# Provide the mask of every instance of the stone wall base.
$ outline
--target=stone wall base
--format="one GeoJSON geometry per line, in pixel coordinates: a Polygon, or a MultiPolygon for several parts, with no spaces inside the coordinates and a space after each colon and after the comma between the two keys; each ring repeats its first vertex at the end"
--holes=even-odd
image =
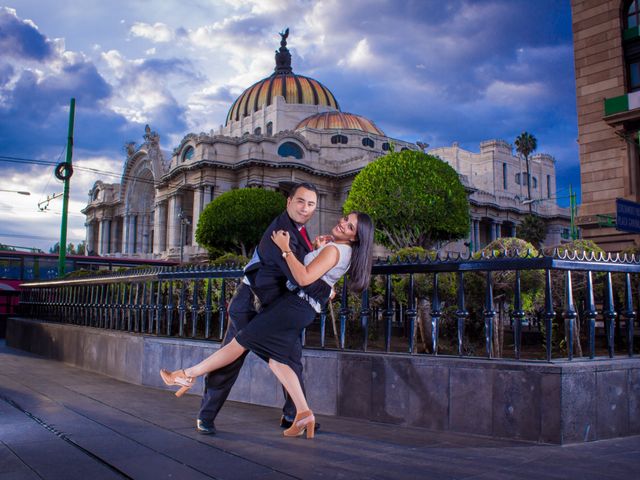
{"type": "MultiPolygon", "coordinates": [[[[316,413],[350,417],[398,425],[423,427],[427,429],[558,444],[575,443],[640,434],[640,358],[544,363],[396,354],[362,353],[306,349],[303,357],[306,389],[310,406],[316,413]]],[[[196,363],[215,351],[219,345],[213,342],[159,337],[12,317],[7,324],[7,345],[132,383],[155,387],[165,388],[158,374],[160,368],[177,369],[196,363]]],[[[229,398],[236,401],[276,407],[283,406],[282,390],[265,362],[250,354],[229,398]]],[[[202,393],[202,379],[191,392],[202,393]]]]}

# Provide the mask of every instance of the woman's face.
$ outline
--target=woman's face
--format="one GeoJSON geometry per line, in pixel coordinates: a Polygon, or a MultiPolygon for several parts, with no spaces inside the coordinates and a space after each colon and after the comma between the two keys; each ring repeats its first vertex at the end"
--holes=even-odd
{"type": "Polygon", "coordinates": [[[332,229],[331,233],[334,238],[334,241],[345,241],[352,242],[356,240],[357,232],[357,214],[353,213],[340,219],[336,226],[332,229]]]}

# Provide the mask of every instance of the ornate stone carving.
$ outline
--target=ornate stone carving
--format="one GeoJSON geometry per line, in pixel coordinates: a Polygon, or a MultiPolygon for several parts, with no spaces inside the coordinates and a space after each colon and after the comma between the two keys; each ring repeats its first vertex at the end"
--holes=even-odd
{"type": "Polygon", "coordinates": [[[145,127],[145,133],[143,136],[144,139],[147,144],[157,146],[159,145],[159,136],[157,132],[151,130],[150,126],[147,124],[145,127]]]}
{"type": "Polygon", "coordinates": [[[130,142],[125,143],[124,148],[128,157],[132,156],[136,151],[136,146],[135,142],[132,141],[130,142]]]}

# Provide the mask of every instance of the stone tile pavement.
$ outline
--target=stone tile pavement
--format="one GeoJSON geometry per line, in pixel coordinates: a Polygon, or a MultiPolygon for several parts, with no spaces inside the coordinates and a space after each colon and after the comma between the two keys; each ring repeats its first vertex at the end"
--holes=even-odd
{"type": "Polygon", "coordinates": [[[478,480],[527,479],[631,479],[640,477],[640,436],[563,447],[433,432],[424,429],[399,427],[335,417],[319,417],[323,427],[314,440],[283,438],[277,424],[279,413],[276,409],[230,402],[223,408],[217,422],[218,434],[214,436],[198,435],[193,428],[199,402],[195,395],[177,399],[167,391],[134,385],[11,349],[0,343],[0,479],[202,479],[471,479],[478,480]]]}

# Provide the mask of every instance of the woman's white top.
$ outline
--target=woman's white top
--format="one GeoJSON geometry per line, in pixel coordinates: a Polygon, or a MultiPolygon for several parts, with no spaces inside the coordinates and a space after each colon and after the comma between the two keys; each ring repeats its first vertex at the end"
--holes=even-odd
{"type": "MultiPolygon", "coordinates": [[[[350,265],[352,249],[350,245],[342,244],[338,244],[333,242],[329,242],[323,246],[310,252],[305,256],[304,261],[305,266],[309,265],[319,254],[323,249],[331,245],[338,249],[339,257],[337,264],[322,276],[321,279],[331,287],[346,273],[350,265]]],[[[320,313],[322,309],[322,305],[305,293],[303,289],[298,291],[298,296],[307,300],[316,312],[320,313]]]]}
{"type": "Polygon", "coordinates": [[[350,245],[333,243],[332,241],[323,246],[310,252],[305,256],[304,261],[305,266],[309,265],[320,253],[325,248],[332,245],[338,249],[339,257],[338,263],[320,278],[332,287],[346,272],[350,265],[352,249],[350,245]]]}

